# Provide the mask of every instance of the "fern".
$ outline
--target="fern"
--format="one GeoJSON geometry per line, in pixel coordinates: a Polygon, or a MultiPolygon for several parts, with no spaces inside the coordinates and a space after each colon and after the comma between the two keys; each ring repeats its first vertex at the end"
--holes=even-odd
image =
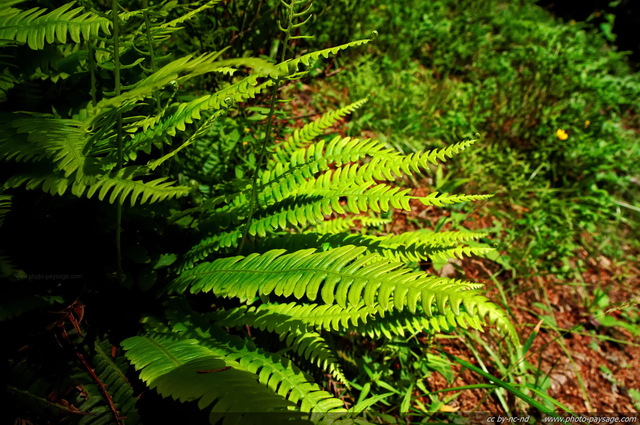
{"type": "MultiPolygon", "coordinates": [[[[92,114],[96,115],[101,114],[104,110],[122,105],[129,101],[141,99],[152,95],[155,91],[168,85],[173,82],[182,82],[200,75],[222,69],[227,70],[229,65],[242,65],[251,66],[257,69],[258,74],[247,80],[234,91],[240,91],[256,84],[258,75],[278,75],[279,71],[266,61],[254,58],[219,60],[220,52],[214,52],[201,55],[197,57],[187,56],[174,60],[139,82],[131,89],[118,96],[105,99],[98,103],[92,114]]],[[[224,98],[217,101],[222,102],[224,98]]]]}
{"type": "Polygon", "coordinates": [[[82,7],[72,8],[76,2],[71,2],[47,13],[47,9],[37,8],[23,10],[12,8],[0,8],[0,39],[13,40],[22,43],[26,42],[29,48],[36,50],[43,49],[46,44],[57,43],[66,43],[68,37],[76,43],[80,43],[82,39],[87,40],[98,37],[99,33],[110,34],[110,21],[91,12],[84,12],[82,7]]]}
{"type": "Polygon", "coordinates": [[[383,226],[385,224],[389,224],[392,220],[378,217],[362,216],[351,216],[349,217],[338,217],[334,219],[324,221],[315,226],[311,227],[310,231],[320,234],[325,234],[330,233],[332,234],[345,232],[355,227],[357,222],[363,228],[383,226]]]}

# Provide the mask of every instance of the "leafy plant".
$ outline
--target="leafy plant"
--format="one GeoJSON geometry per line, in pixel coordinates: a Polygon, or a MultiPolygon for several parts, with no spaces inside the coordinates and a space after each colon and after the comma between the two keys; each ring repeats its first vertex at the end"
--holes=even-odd
{"type": "MultiPolygon", "coordinates": [[[[366,231],[386,221],[383,215],[393,209],[410,209],[412,204],[440,206],[486,199],[491,196],[432,192],[420,197],[399,182],[403,177],[421,174],[475,143],[471,139],[433,150],[404,154],[378,141],[338,136],[326,139],[323,132],[366,102],[362,100],[330,112],[296,130],[277,128],[278,87],[307,75],[317,61],[369,42],[367,38],[294,56],[294,47],[308,38],[299,32],[311,12],[301,1],[282,2],[279,25],[283,34],[278,61],[251,57],[228,58],[222,50],[173,58],[159,53],[187,21],[217,10],[213,0],[172,19],[167,4],[126,10],[113,0],[110,10],[68,3],[57,9],[17,9],[13,3],[0,7],[0,23],[6,56],[17,59],[27,52],[36,54],[30,65],[15,71],[7,64],[3,120],[6,130],[0,137],[0,158],[3,162],[2,206],[9,204],[5,193],[16,193],[23,199],[39,199],[22,188],[60,197],[54,205],[94,206],[115,240],[115,261],[108,261],[108,271],[72,284],[48,274],[59,286],[43,287],[28,308],[0,310],[5,321],[55,303],[66,304],[53,334],[68,349],[45,361],[30,357],[19,361],[38,385],[15,388],[14,398],[33,398],[51,408],[47,394],[65,387],[53,404],[60,416],[80,422],[137,422],[133,391],[116,348],[94,335],[85,338],[83,298],[106,298],[120,303],[155,302],[138,335],[133,336],[129,321],[118,330],[126,356],[144,383],[162,396],[181,401],[196,401],[198,409],[207,411],[210,423],[261,423],[265,419],[254,412],[272,412],[274,422],[320,422],[322,414],[346,412],[344,402],[312,376],[327,371],[332,381],[350,385],[332,342],[353,334],[388,338],[408,332],[439,332],[493,325],[516,346],[519,338],[506,313],[484,295],[479,284],[430,275],[412,266],[414,262],[485,254],[491,249],[472,245],[481,233],[416,231],[394,236],[366,231]],[[255,143],[247,147],[237,134],[217,141],[211,137],[239,123],[250,124],[249,112],[258,113],[255,143]],[[38,90],[50,103],[23,101],[19,113],[11,102],[39,79],[47,90],[38,90]],[[88,90],[65,99],[59,96],[73,81],[88,90]],[[186,249],[162,241],[164,233],[179,232],[186,249]],[[58,364],[70,372],[63,382],[48,373],[58,364]],[[230,183],[227,162],[239,162],[246,160],[230,183]],[[243,105],[266,93],[267,106],[243,105]],[[198,164],[207,164],[213,174],[204,176],[198,164]],[[202,82],[211,90],[205,94],[197,92],[202,82]]],[[[350,410],[354,415],[382,398],[364,399],[350,410]]],[[[16,261],[30,276],[29,254],[17,256],[16,261]]],[[[108,316],[95,318],[106,327],[113,327],[108,316]]],[[[34,406],[33,420],[44,415],[34,406]]]]}

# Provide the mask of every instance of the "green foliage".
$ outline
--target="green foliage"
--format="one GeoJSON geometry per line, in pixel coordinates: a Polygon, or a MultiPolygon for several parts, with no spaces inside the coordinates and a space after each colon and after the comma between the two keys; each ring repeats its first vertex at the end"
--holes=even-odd
{"type": "MultiPolygon", "coordinates": [[[[110,237],[93,241],[95,265],[74,284],[47,273],[57,285],[38,287],[32,297],[2,289],[3,299],[19,300],[16,308],[0,306],[0,314],[8,326],[57,302],[68,306],[49,327],[67,350],[47,361],[27,357],[22,363],[34,379],[11,389],[15,397],[37,400],[29,415],[41,419],[51,407],[62,410],[58,416],[77,423],[142,423],[146,412],[137,413],[135,384],[127,376],[136,376],[155,393],[206,411],[210,423],[264,423],[256,412],[272,412],[269,422],[321,422],[320,414],[354,415],[386,397],[378,393],[347,410],[338,390],[327,391],[330,381],[349,386],[350,379],[337,345],[350,338],[391,339],[421,332],[430,334],[491,326],[514,347],[520,347],[517,333],[507,314],[483,294],[482,285],[431,275],[413,263],[487,254],[491,249],[472,244],[481,233],[420,230],[396,236],[351,231],[356,222],[364,229],[384,224],[394,209],[411,210],[412,205],[440,207],[488,199],[491,195],[469,195],[440,190],[417,196],[404,181],[426,173],[474,144],[475,138],[408,155],[380,141],[341,136],[327,137],[322,133],[366,102],[361,100],[328,113],[298,129],[283,123],[278,91],[286,83],[311,76],[321,60],[370,43],[366,37],[332,47],[319,46],[295,57],[295,48],[312,42],[300,29],[311,20],[312,7],[294,0],[265,6],[276,12],[281,33],[268,57],[228,56],[235,49],[213,48],[200,52],[184,51],[190,28],[201,28],[213,20],[218,25],[229,25],[218,17],[230,12],[230,2],[209,2],[194,8],[167,2],[140,9],[114,0],[109,11],[96,2],[68,3],[55,10],[1,7],[0,32],[9,41],[1,46],[8,57],[36,56],[18,70],[3,62],[3,131],[0,141],[2,195],[0,208],[7,209],[9,193],[31,204],[69,205],[96,222],[87,227],[110,237]],[[103,310],[92,318],[115,333],[137,375],[130,375],[110,342],[84,338],[84,307],[79,297],[114,308],[126,303],[136,316],[123,318],[103,310]],[[51,372],[60,365],[70,378],[57,381],[51,372]],[[54,390],[62,396],[53,402],[45,397],[54,390]],[[84,392],[69,390],[78,382],[84,392]],[[142,319],[142,330],[132,324],[142,319]],[[24,190],[43,189],[38,195],[24,190]],[[23,95],[34,89],[33,99],[23,95]]],[[[25,274],[8,273],[12,286],[35,269],[31,253],[18,253],[15,261],[25,274]]],[[[53,259],[40,267],[62,267],[65,253],[49,247],[53,259]]],[[[20,363],[15,352],[10,364],[20,363]]],[[[204,39],[199,46],[213,47],[204,39]]]]}
{"type": "Polygon", "coordinates": [[[109,20],[94,13],[88,12],[83,13],[83,7],[73,7],[76,3],[72,1],[52,11],[41,8],[34,8],[27,10],[22,10],[4,5],[0,6],[0,39],[16,41],[20,43],[26,43],[32,50],[42,50],[46,44],[59,43],[66,43],[68,36],[74,43],[80,43],[83,39],[86,41],[96,37],[102,32],[108,35],[110,26],[109,20]]]}

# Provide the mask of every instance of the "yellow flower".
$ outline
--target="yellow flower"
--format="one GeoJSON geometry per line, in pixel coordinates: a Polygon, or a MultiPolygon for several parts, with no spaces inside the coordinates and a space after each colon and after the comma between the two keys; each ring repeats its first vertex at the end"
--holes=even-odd
{"type": "Polygon", "coordinates": [[[563,129],[559,129],[556,131],[556,135],[559,140],[567,140],[569,136],[568,135],[563,129]]]}
{"type": "Polygon", "coordinates": [[[587,119],[584,123],[584,127],[587,128],[590,126],[591,122],[588,120],[587,119]]]}

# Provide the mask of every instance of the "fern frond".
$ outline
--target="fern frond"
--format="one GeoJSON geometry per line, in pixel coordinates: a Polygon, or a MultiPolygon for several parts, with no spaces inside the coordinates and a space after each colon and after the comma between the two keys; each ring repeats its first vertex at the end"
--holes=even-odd
{"type": "MultiPolygon", "coordinates": [[[[234,309],[217,311],[203,316],[210,320],[218,326],[229,327],[239,327],[248,326],[277,333],[281,340],[285,340],[286,346],[291,348],[300,356],[314,363],[322,370],[328,371],[338,381],[348,386],[348,382],[342,371],[341,367],[324,338],[310,326],[304,326],[305,319],[299,320],[286,314],[286,310],[282,313],[274,312],[270,307],[278,308],[279,304],[266,304],[257,308],[242,306],[234,309]]],[[[290,307],[295,308],[295,304],[290,307]]]]}
{"type": "Polygon", "coordinates": [[[451,331],[459,327],[482,330],[483,320],[462,310],[459,315],[448,319],[446,315],[435,314],[430,317],[406,311],[385,311],[381,306],[367,306],[363,303],[343,307],[336,304],[304,304],[293,302],[286,304],[266,304],[255,307],[242,306],[231,310],[211,313],[211,317],[221,326],[239,326],[244,320],[256,327],[279,333],[298,331],[302,332],[319,331],[338,332],[342,333],[357,332],[377,338],[383,336],[391,339],[395,335],[405,336],[405,332],[417,333],[424,331],[434,332],[451,331]]]}
{"type": "MultiPolygon", "coordinates": [[[[120,418],[126,418],[124,423],[134,425],[138,423],[139,415],[136,406],[137,399],[132,386],[126,376],[126,372],[128,365],[126,360],[122,356],[112,357],[112,347],[108,340],[95,339],[94,348],[95,352],[93,359],[94,372],[108,392],[110,398],[118,413],[120,418]]],[[[96,388],[95,395],[79,406],[79,410],[89,413],[79,421],[79,425],[95,425],[107,423],[120,423],[119,418],[114,418],[114,413],[109,407],[104,395],[96,388]]]]}
{"type": "Polygon", "coordinates": [[[45,45],[57,42],[66,43],[69,36],[74,43],[80,43],[82,39],[87,40],[98,37],[99,33],[110,34],[110,20],[99,16],[91,12],[85,12],[83,7],[72,8],[76,3],[72,1],[58,8],[47,13],[47,9],[37,8],[22,10],[13,8],[3,9],[0,15],[0,39],[14,40],[28,45],[33,50],[43,49],[45,45]]]}
{"type": "Polygon", "coordinates": [[[146,182],[132,179],[137,175],[139,171],[138,167],[126,167],[115,173],[101,176],[87,186],[86,196],[90,198],[96,193],[98,193],[98,199],[104,200],[110,191],[109,202],[113,203],[117,202],[123,204],[128,197],[132,207],[137,203],[152,203],[187,195],[191,189],[185,186],[175,186],[173,182],[169,181],[167,177],[162,177],[146,182]]]}
{"type": "Polygon", "coordinates": [[[469,232],[433,232],[425,230],[419,230],[398,235],[393,234],[381,236],[345,232],[351,227],[352,220],[349,216],[344,221],[348,226],[342,229],[343,222],[341,218],[321,223],[320,226],[337,221],[342,231],[333,233],[328,232],[324,233],[309,231],[299,234],[289,234],[276,235],[261,239],[251,248],[256,252],[263,252],[274,249],[284,248],[289,252],[300,249],[315,248],[321,250],[325,250],[348,245],[360,246],[366,248],[368,253],[376,253],[390,260],[406,263],[427,260],[445,260],[467,256],[476,255],[483,256],[495,250],[487,246],[463,245],[485,235],[483,233],[469,232]]]}
{"type": "Polygon", "coordinates": [[[204,346],[220,355],[230,364],[234,364],[243,369],[257,374],[259,381],[281,396],[297,404],[302,412],[330,412],[339,413],[345,411],[343,402],[322,389],[317,385],[290,360],[279,355],[267,352],[254,346],[251,341],[227,334],[218,327],[212,327],[207,320],[203,321],[202,317],[193,317],[193,321],[184,321],[184,317],[174,323],[174,331],[179,332],[186,337],[198,337],[204,346]]]}
{"type": "Polygon", "coordinates": [[[271,210],[261,214],[252,221],[249,231],[252,235],[264,236],[269,232],[280,229],[286,229],[291,226],[303,226],[315,224],[324,220],[325,216],[335,212],[339,214],[352,213],[356,214],[371,210],[375,212],[387,211],[390,207],[410,210],[410,201],[412,197],[408,195],[409,189],[401,189],[384,185],[376,185],[372,182],[367,182],[357,185],[353,183],[351,187],[340,183],[350,180],[341,175],[337,169],[336,173],[325,173],[320,179],[311,181],[304,187],[299,190],[305,194],[286,200],[275,205],[271,210]],[[341,198],[345,198],[346,203],[341,203],[341,198]]]}
{"type": "Polygon", "coordinates": [[[214,6],[222,0],[210,0],[201,6],[197,8],[186,13],[178,18],[160,25],[161,28],[173,28],[193,18],[203,11],[208,9],[214,6]]]}
{"type": "Polygon", "coordinates": [[[494,196],[490,194],[472,195],[464,195],[466,194],[454,195],[435,192],[433,192],[425,197],[416,198],[425,205],[442,206],[455,203],[472,201],[488,199],[494,196]]]}
{"type": "Polygon", "coordinates": [[[281,72],[289,74],[295,74],[298,70],[298,66],[303,65],[308,66],[322,57],[327,58],[336,55],[339,51],[354,47],[360,46],[368,43],[371,39],[360,39],[362,40],[357,40],[337,46],[309,53],[296,58],[287,60],[277,65],[278,68],[281,72]]]}
{"type": "Polygon", "coordinates": [[[90,198],[96,194],[99,200],[105,200],[109,195],[108,202],[113,203],[117,202],[123,204],[128,198],[132,206],[138,203],[152,203],[187,195],[191,189],[185,186],[176,186],[165,177],[145,182],[140,180],[134,180],[140,173],[140,167],[126,167],[117,172],[103,175],[86,176],[76,179],[66,178],[54,172],[26,173],[12,176],[4,185],[9,188],[13,188],[25,185],[26,189],[32,190],[41,186],[44,191],[54,195],[63,195],[70,187],[73,194],[78,197],[85,196],[90,198]]]}
{"type": "Polygon", "coordinates": [[[258,201],[260,205],[267,205],[252,222],[249,231],[253,235],[265,236],[269,232],[294,226],[315,225],[334,212],[340,214],[352,213],[356,214],[372,211],[377,213],[394,208],[410,211],[410,202],[415,199],[426,205],[441,205],[459,202],[487,199],[493,195],[453,195],[433,193],[425,197],[417,197],[409,195],[409,190],[377,183],[372,180],[364,181],[359,178],[359,168],[356,164],[328,171],[318,177],[287,185],[286,181],[281,185],[271,187],[269,191],[259,192],[258,201]],[[274,203],[274,199],[282,198],[282,201],[274,203]]]}
{"type": "MultiPolygon", "coordinates": [[[[226,412],[243,413],[243,423],[251,419],[250,412],[279,412],[273,419],[288,423],[292,420],[301,420],[302,414],[288,410],[301,400],[300,411],[328,411],[336,408],[335,404],[331,407],[324,400],[335,400],[309,382],[307,378],[287,360],[247,346],[224,342],[217,342],[216,338],[182,338],[175,335],[152,334],[125,339],[122,344],[126,351],[126,356],[140,373],[140,377],[150,388],[156,388],[161,395],[184,401],[198,400],[198,408],[204,409],[211,405],[210,423],[215,424],[226,412]]],[[[263,417],[255,419],[264,421],[263,417]]]]}
{"type": "Polygon", "coordinates": [[[19,161],[33,161],[45,158],[50,158],[57,164],[57,168],[64,172],[64,176],[68,177],[75,172],[84,169],[86,158],[81,152],[87,135],[83,128],[83,122],[65,119],[57,119],[46,116],[26,116],[22,114],[2,115],[8,124],[8,129],[0,135],[0,159],[19,161]]]}
{"type": "Polygon", "coordinates": [[[276,146],[273,156],[267,163],[267,169],[271,169],[279,163],[284,163],[288,162],[291,155],[297,150],[304,147],[328,128],[332,127],[336,122],[357,109],[367,102],[368,98],[365,98],[339,109],[335,111],[330,111],[324,114],[319,118],[297,130],[284,141],[276,146]]]}
{"type": "MultiPolygon", "coordinates": [[[[248,90],[253,86],[258,85],[258,78],[273,75],[279,75],[279,70],[266,60],[255,58],[247,58],[218,60],[222,52],[214,52],[194,57],[190,55],[174,60],[139,82],[131,89],[118,96],[102,100],[91,113],[96,116],[109,109],[116,108],[128,101],[136,100],[151,96],[155,91],[173,82],[179,82],[207,73],[231,66],[244,65],[254,68],[255,72],[243,81],[241,85],[227,93],[226,97],[232,97],[244,90],[248,90]]],[[[226,98],[217,98],[218,103],[226,98]]]]}
{"type": "Polygon", "coordinates": [[[295,350],[298,355],[315,364],[321,370],[329,372],[335,380],[349,387],[349,383],[342,370],[342,368],[335,357],[334,353],[320,333],[309,331],[302,332],[298,331],[289,333],[285,336],[285,345],[295,350]]]}
{"type": "Polygon", "coordinates": [[[238,242],[242,235],[242,232],[238,229],[214,235],[206,238],[194,246],[186,253],[182,262],[179,268],[179,271],[183,271],[192,268],[195,263],[206,258],[211,254],[224,248],[234,247],[238,246],[238,242]]]}
{"type": "Polygon", "coordinates": [[[290,159],[286,162],[278,162],[273,168],[262,173],[260,181],[268,191],[268,185],[279,184],[283,179],[287,182],[287,186],[292,186],[303,179],[311,177],[321,171],[327,170],[333,167],[364,160],[368,157],[368,162],[358,167],[358,180],[383,180],[392,181],[404,175],[409,175],[427,170],[430,164],[437,164],[438,159],[443,161],[474,143],[476,140],[468,140],[457,143],[444,148],[404,155],[387,148],[384,144],[377,141],[335,137],[326,146],[322,140],[310,146],[306,149],[299,149],[291,154],[290,159]]]}
{"type": "MultiPolygon", "coordinates": [[[[272,168],[261,173],[260,184],[264,186],[264,190],[269,190],[269,186],[277,184],[285,188],[285,193],[279,198],[282,199],[287,196],[287,187],[302,183],[304,179],[311,178],[318,172],[328,170],[333,166],[340,166],[344,164],[355,163],[369,157],[392,156],[394,160],[399,160],[401,156],[387,148],[380,142],[368,139],[363,140],[359,139],[343,138],[337,136],[327,144],[322,140],[304,149],[299,149],[292,153],[286,162],[279,162],[272,168]]],[[[373,176],[373,171],[359,175],[361,180],[371,180],[373,176]]],[[[391,180],[396,177],[392,176],[391,180]]]]}
{"type": "Polygon", "coordinates": [[[274,250],[261,254],[220,259],[207,263],[202,263],[181,275],[172,285],[171,291],[182,293],[188,290],[192,293],[213,292],[218,296],[233,297],[246,301],[261,295],[274,295],[314,301],[319,297],[325,304],[337,304],[343,308],[349,305],[356,306],[363,302],[369,307],[378,305],[385,310],[399,310],[406,309],[416,313],[419,304],[427,318],[441,313],[452,326],[457,326],[456,318],[462,310],[482,320],[486,319],[502,328],[510,324],[501,311],[470,285],[456,280],[428,275],[422,272],[415,272],[403,267],[401,263],[391,262],[375,254],[365,254],[365,247],[345,246],[323,252],[312,249],[286,254],[284,250],[274,250]]]}
{"type": "Polygon", "coordinates": [[[483,256],[495,249],[487,247],[476,247],[461,245],[456,245],[462,242],[473,240],[485,235],[481,233],[467,232],[431,232],[423,230],[419,230],[396,235],[375,236],[371,235],[361,235],[345,233],[339,233],[318,238],[318,245],[335,247],[347,245],[365,246],[369,252],[377,253],[393,261],[410,262],[415,262],[429,259],[433,260],[437,259],[446,260],[475,255],[483,256]]]}
{"type": "MultiPolygon", "coordinates": [[[[300,149],[294,152],[287,163],[278,162],[272,169],[263,171],[260,176],[261,194],[264,200],[259,199],[261,204],[270,204],[269,198],[279,201],[296,194],[304,184],[308,184],[308,180],[314,178],[317,173],[344,166],[347,173],[342,176],[356,182],[379,180],[392,181],[406,174],[409,175],[428,168],[429,164],[463,149],[475,141],[471,140],[452,145],[446,148],[405,156],[386,148],[383,144],[377,141],[336,137],[327,144],[321,140],[305,149],[300,149]],[[365,164],[358,164],[366,158],[370,158],[365,164]]],[[[460,202],[464,200],[473,200],[473,198],[460,197],[457,201],[451,198],[451,202],[460,202]]],[[[437,201],[431,200],[432,205],[438,205],[437,201]]]]}
{"type": "Polygon", "coordinates": [[[274,84],[273,80],[268,80],[262,83],[257,83],[255,76],[250,76],[211,95],[206,95],[188,102],[178,104],[176,110],[163,120],[160,115],[152,122],[148,122],[148,127],[136,133],[131,141],[127,142],[125,157],[135,158],[135,152],[142,150],[147,151],[151,142],[165,135],[176,136],[177,130],[184,131],[187,125],[201,119],[203,112],[211,110],[218,110],[230,106],[230,102],[242,102],[255,97],[266,88],[274,84]]]}

